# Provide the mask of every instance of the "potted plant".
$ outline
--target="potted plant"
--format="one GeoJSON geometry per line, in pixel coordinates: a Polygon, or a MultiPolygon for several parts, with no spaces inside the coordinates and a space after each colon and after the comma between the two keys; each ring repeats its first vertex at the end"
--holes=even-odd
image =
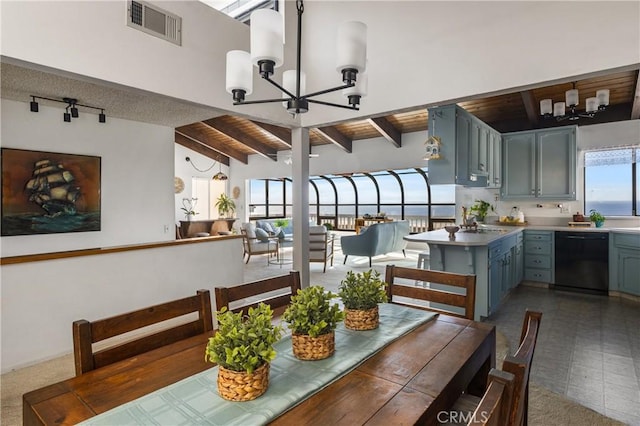
{"type": "Polygon", "coordinates": [[[270,362],[275,358],[276,354],[273,345],[281,336],[282,328],[272,324],[273,311],[269,305],[261,303],[255,308],[249,308],[248,313],[243,316],[241,312],[234,313],[224,308],[216,314],[218,323],[218,330],[214,336],[209,338],[205,353],[205,360],[219,364],[217,382],[218,392],[223,399],[234,401],[247,401],[257,398],[266,391],[269,383],[270,362]]]}
{"type": "Polygon", "coordinates": [[[219,217],[227,217],[232,216],[236,209],[235,202],[229,197],[225,193],[221,193],[216,202],[214,206],[218,209],[219,217]]]}
{"type": "Polygon", "coordinates": [[[333,292],[326,292],[322,286],[311,286],[300,290],[291,298],[291,302],[283,314],[283,320],[289,323],[288,327],[292,330],[292,343],[294,356],[303,360],[317,360],[326,358],[332,355],[335,349],[335,338],[334,331],[338,323],[343,320],[344,315],[337,304],[331,304],[331,299],[338,297],[333,292]]]}
{"type": "Polygon", "coordinates": [[[347,272],[346,278],[342,280],[339,289],[338,296],[341,298],[345,308],[345,327],[354,330],[369,330],[377,328],[379,323],[379,316],[378,303],[387,302],[386,283],[380,279],[380,273],[374,270],[370,270],[362,273],[347,272]]]}
{"type": "Polygon", "coordinates": [[[590,209],[590,221],[595,223],[596,228],[597,227],[602,227],[604,223],[605,219],[605,218],[601,213],[594,209],[590,209]]]}
{"type": "Polygon", "coordinates": [[[185,216],[187,221],[191,221],[193,216],[194,216],[199,213],[195,212],[195,207],[197,203],[198,198],[183,198],[182,202],[184,206],[180,209],[185,213],[185,216]]]}
{"type": "Polygon", "coordinates": [[[334,225],[330,222],[327,222],[322,224],[327,230],[328,231],[330,231],[334,229],[334,225]]]}
{"type": "Polygon", "coordinates": [[[489,203],[483,200],[476,200],[474,204],[470,207],[469,211],[476,217],[477,221],[482,222],[484,221],[490,209],[491,211],[495,211],[493,206],[489,203]]]}

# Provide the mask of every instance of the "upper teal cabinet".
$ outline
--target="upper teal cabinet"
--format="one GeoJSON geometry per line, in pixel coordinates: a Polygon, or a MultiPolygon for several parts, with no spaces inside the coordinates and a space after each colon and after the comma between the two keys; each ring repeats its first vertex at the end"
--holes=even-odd
{"type": "Polygon", "coordinates": [[[502,199],[524,199],[531,198],[576,200],[576,130],[575,125],[557,128],[503,134],[503,181],[501,195],[502,199]]]}
{"type": "Polygon", "coordinates": [[[429,129],[430,135],[440,137],[442,143],[441,152],[442,159],[430,160],[428,164],[430,184],[459,184],[467,186],[499,188],[501,184],[500,179],[501,153],[501,135],[496,131],[457,105],[450,105],[429,109],[429,129]]]}

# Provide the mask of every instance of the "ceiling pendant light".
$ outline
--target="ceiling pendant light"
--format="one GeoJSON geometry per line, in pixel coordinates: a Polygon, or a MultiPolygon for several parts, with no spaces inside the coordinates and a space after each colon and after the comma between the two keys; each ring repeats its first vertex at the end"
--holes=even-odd
{"type": "Polygon", "coordinates": [[[338,27],[337,54],[337,71],[341,73],[343,85],[307,94],[305,90],[305,75],[301,68],[301,55],[302,17],[304,5],[302,0],[297,0],[297,46],[296,69],[284,72],[282,85],[271,78],[275,70],[283,64],[284,60],[282,15],[274,10],[260,9],[251,13],[251,53],[243,51],[235,50],[227,52],[226,77],[226,91],[231,94],[235,105],[280,102],[293,114],[308,112],[308,103],[314,103],[353,110],[358,110],[360,98],[366,94],[366,86],[357,88],[357,84],[366,68],[366,48],[367,26],[360,22],[345,22],[338,27]],[[257,67],[262,78],[279,89],[283,94],[283,98],[248,101],[245,97],[253,92],[252,64],[257,67]],[[348,105],[344,105],[312,99],[313,97],[332,92],[354,88],[354,92],[343,93],[348,97],[348,105]]]}
{"type": "Polygon", "coordinates": [[[609,97],[610,93],[609,89],[601,89],[596,92],[596,96],[587,98],[585,102],[585,111],[583,112],[576,110],[579,103],[579,92],[576,88],[576,83],[573,81],[573,88],[565,92],[565,102],[559,102],[553,103],[552,99],[545,99],[540,101],[540,114],[546,118],[554,117],[558,122],[567,119],[573,121],[582,118],[593,118],[597,112],[604,111],[609,104],[609,97]]]}
{"type": "Polygon", "coordinates": [[[222,172],[221,168],[222,164],[219,160],[218,156],[218,160],[214,160],[214,163],[209,167],[205,169],[201,169],[196,166],[193,162],[190,157],[185,157],[185,161],[186,161],[191,164],[194,169],[199,172],[204,173],[208,172],[210,170],[215,166],[216,162],[219,164],[219,172],[213,175],[212,180],[219,181],[224,181],[228,180],[228,176],[222,172]]]}

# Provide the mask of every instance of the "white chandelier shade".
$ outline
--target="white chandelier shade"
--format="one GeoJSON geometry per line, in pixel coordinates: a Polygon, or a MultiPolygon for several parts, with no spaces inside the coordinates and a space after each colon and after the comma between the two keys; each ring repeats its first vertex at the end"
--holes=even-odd
{"type": "Polygon", "coordinates": [[[276,11],[269,9],[259,9],[251,13],[250,41],[251,57],[253,64],[257,67],[259,61],[274,61],[274,68],[278,68],[283,64],[284,58],[283,31],[283,19],[281,14],[276,11]]]}
{"type": "Polygon", "coordinates": [[[354,69],[361,73],[365,71],[366,67],[367,51],[366,47],[367,33],[367,27],[365,23],[354,21],[343,22],[338,28],[337,39],[337,70],[340,72],[345,69],[354,69]]]}
{"type": "Polygon", "coordinates": [[[251,57],[249,53],[241,50],[233,50],[226,53],[226,91],[232,94],[234,90],[243,90],[248,95],[252,93],[253,85],[253,79],[251,61],[251,57]]]}

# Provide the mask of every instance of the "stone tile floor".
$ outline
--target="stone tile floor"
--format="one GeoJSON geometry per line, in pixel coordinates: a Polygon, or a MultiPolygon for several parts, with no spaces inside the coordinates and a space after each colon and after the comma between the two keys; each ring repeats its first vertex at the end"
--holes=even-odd
{"type": "Polygon", "coordinates": [[[640,303],[624,299],[539,288],[521,285],[510,294],[498,311],[487,320],[492,323],[510,339],[512,353],[515,349],[520,336],[522,320],[525,309],[537,310],[543,312],[541,327],[531,372],[532,381],[608,416],[633,425],[640,425],[640,303]]]}

